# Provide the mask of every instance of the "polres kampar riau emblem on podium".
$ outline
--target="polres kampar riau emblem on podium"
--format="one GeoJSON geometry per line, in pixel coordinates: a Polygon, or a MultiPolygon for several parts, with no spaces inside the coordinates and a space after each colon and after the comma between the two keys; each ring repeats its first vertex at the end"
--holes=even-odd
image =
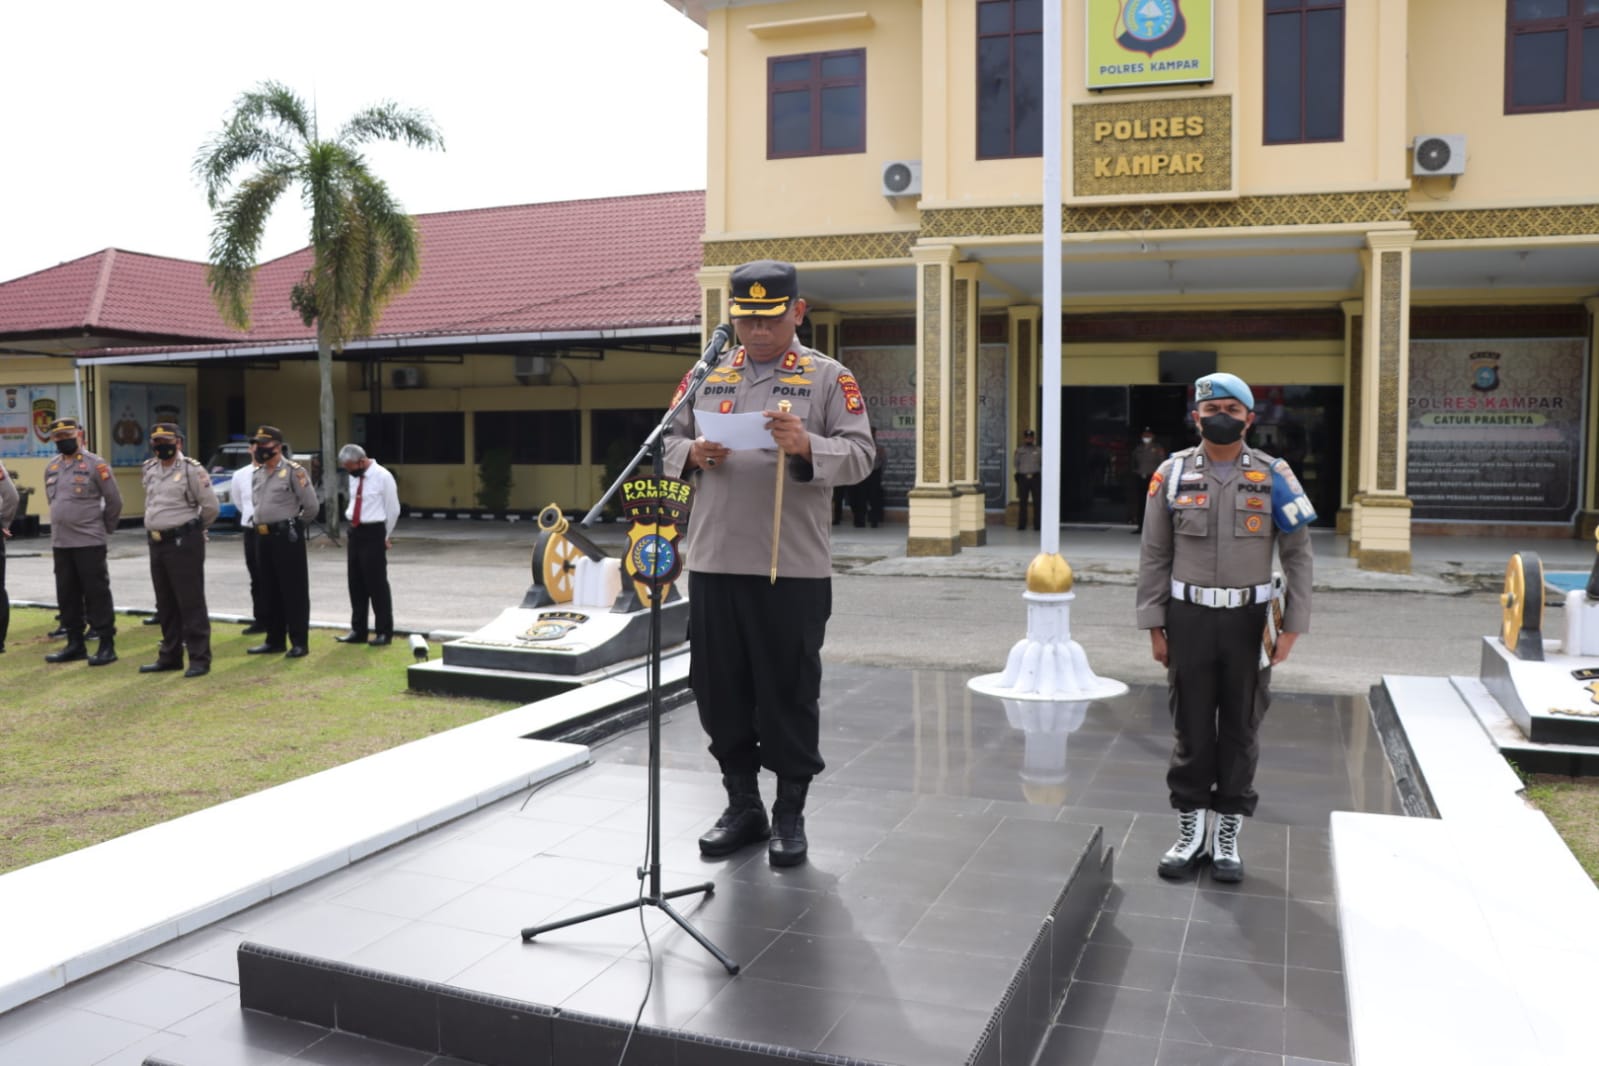
{"type": "Polygon", "coordinates": [[[683,525],[688,518],[693,489],[689,483],[680,479],[645,475],[623,483],[621,493],[623,515],[631,524],[623,564],[631,583],[635,609],[648,608],[653,588],[663,605],[679,595],[672,585],[683,571],[681,538],[683,525]]]}

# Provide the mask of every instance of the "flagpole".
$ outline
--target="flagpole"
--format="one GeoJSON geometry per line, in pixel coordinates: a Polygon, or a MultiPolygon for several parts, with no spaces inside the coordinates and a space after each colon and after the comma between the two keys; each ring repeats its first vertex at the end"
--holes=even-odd
{"type": "Polygon", "coordinates": [[[1028,566],[1024,598],[1028,606],[1027,635],[1011,648],[1004,671],[972,679],[968,686],[975,691],[1008,699],[1079,701],[1106,698],[1126,693],[1126,684],[1094,674],[1081,647],[1070,638],[1070,604],[1074,598],[1072,569],[1059,552],[1061,455],[1062,185],[1063,92],[1061,66],[1063,0],[1047,0],[1043,5],[1043,163],[1041,260],[1042,272],[1042,472],[1040,552],[1028,566]]]}

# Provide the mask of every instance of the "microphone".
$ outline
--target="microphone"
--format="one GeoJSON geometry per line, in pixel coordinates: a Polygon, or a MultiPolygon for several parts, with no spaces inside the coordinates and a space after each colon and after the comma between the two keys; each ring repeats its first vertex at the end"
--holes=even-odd
{"type": "Polygon", "coordinates": [[[699,362],[691,373],[691,380],[696,381],[702,378],[714,368],[722,352],[731,345],[733,338],[732,327],[726,323],[721,323],[715,328],[699,362]]]}

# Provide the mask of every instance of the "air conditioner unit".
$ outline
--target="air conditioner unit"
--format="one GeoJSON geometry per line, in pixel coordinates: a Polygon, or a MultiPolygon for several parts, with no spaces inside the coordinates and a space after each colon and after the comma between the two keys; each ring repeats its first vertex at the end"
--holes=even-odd
{"type": "Polygon", "coordinates": [[[548,384],[551,375],[552,363],[550,357],[539,355],[515,355],[514,373],[516,380],[523,385],[548,384]]]}
{"type": "Polygon", "coordinates": [[[920,196],[922,188],[921,161],[891,161],[883,166],[881,174],[881,192],[885,197],[920,196]]]}
{"type": "Polygon", "coordinates": [[[418,388],[422,386],[422,376],[419,368],[413,367],[392,367],[390,374],[390,384],[392,388],[399,389],[418,388]]]}
{"type": "Polygon", "coordinates": [[[1460,175],[1466,171],[1466,137],[1462,135],[1417,135],[1413,145],[1413,176],[1460,175]]]}

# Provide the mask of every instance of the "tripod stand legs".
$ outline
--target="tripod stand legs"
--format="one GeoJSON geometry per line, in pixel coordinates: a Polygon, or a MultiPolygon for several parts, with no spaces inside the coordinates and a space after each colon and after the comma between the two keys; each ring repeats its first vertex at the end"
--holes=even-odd
{"type": "Polygon", "coordinates": [[[540,934],[646,906],[656,907],[667,915],[721,963],[730,975],[736,975],[741,967],[701,933],[667,901],[684,896],[702,893],[709,895],[714,892],[714,884],[709,882],[653,895],[647,895],[622,903],[558,921],[525,928],[520,932],[523,942],[531,942],[540,934]]]}

